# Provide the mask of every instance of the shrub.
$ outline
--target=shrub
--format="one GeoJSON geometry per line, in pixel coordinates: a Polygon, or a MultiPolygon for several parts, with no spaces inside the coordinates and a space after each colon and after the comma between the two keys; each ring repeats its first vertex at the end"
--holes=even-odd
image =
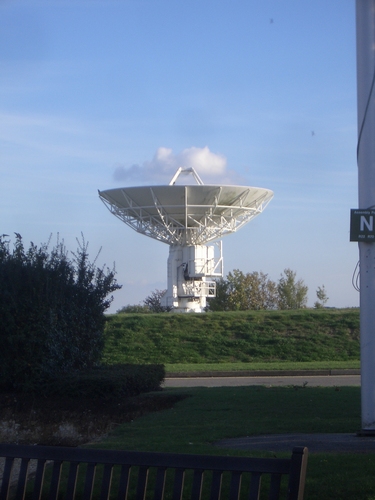
{"type": "Polygon", "coordinates": [[[13,252],[4,236],[0,238],[0,386],[4,389],[35,390],[42,381],[58,378],[61,374],[73,372],[95,366],[101,359],[104,346],[103,334],[105,322],[104,312],[109,306],[113,299],[107,295],[121,287],[116,283],[114,270],[98,268],[88,260],[88,244],[83,240],[70,260],[64,246],[60,241],[49,253],[47,243],[38,247],[31,242],[29,250],[25,250],[21,236],[17,232],[13,252]]]}
{"type": "Polygon", "coordinates": [[[64,397],[97,398],[110,400],[132,396],[136,396],[142,393],[159,390],[161,382],[164,380],[165,374],[164,366],[160,364],[137,365],[137,364],[117,364],[109,366],[99,366],[80,373],[66,376],[51,383],[46,383],[42,385],[41,390],[46,396],[52,395],[56,395],[64,397]]]}

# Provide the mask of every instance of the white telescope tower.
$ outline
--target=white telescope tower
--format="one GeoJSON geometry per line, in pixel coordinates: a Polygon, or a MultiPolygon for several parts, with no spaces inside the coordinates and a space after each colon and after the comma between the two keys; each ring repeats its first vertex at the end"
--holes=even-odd
{"type": "Polygon", "coordinates": [[[202,312],[206,306],[206,299],[216,295],[216,285],[215,278],[223,276],[221,237],[235,232],[263,211],[273,196],[273,191],[263,188],[240,186],[205,185],[193,168],[179,168],[168,185],[160,186],[146,186],[121,188],[99,191],[99,196],[110,212],[130,227],[140,233],[170,245],[168,264],[167,290],[162,299],[162,305],[176,312],[202,312]],[[180,177],[187,174],[192,176],[196,184],[182,185],[175,184],[180,177]]]}

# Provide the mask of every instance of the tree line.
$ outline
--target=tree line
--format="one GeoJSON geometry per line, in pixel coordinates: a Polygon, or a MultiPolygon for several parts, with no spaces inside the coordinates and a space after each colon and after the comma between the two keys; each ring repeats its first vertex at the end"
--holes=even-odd
{"type": "Polygon", "coordinates": [[[216,297],[210,300],[208,304],[208,310],[213,311],[259,310],[286,309],[298,309],[306,307],[308,288],[304,283],[302,279],[297,280],[296,273],[290,269],[285,269],[278,282],[271,281],[266,273],[260,272],[244,273],[238,269],[228,273],[227,277],[219,279],[216,286],[216,297]]]}
{"type": "MultiPolygon", "coordinates": [[[[267,274],[260,272],[243,273],[239,268],[229,272],[226,277],[221,278],[216,281],[216,297],[207,300],[207,311],[229,311],[252,310],[299,309],[307,307],[308,287],[302,279],[298,279],[296,272],[286,267],[277,282],[270,279],[267,274]]],[[[127,305],[116,312],[127,312],[150,313],[167,312],[161,305],[161,298],[165,290],[155,290],[144,300],[142,305],[127,305]]],[[[315,308],[323,308],[329,299],[323,284],[316,291],[317,300],[314,305],[315,308]]]]}

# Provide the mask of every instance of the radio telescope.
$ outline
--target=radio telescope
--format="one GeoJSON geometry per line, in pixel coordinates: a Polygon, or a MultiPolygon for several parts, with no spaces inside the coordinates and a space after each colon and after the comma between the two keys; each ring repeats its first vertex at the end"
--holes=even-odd
{"type": "Polygon", "coordinates": [[[169,245],[167,284],[167,290],[162,299],[162,305],[176,312],[202,312],[206,306],[206,299],[216,295],[216,283],[214,278],[223,277],[223,266],[221,238],[236,231],[262,212],[273,197],[273,191],[264,188],[224,185],[204,185],[194,168],[179,168],[168,185],[131,187],[111,189],[99,192],[99,196],[111,213],[137,232],[165,243],[169,245]],[[193,185],[176,185],[177,178],[186,174],[192,175],[195,181],[193,185]]]}

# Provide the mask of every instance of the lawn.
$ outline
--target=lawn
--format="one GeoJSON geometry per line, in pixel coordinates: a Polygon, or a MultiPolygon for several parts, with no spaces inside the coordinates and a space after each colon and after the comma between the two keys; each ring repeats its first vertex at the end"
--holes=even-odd
{"type": "MultiPolygon", "coordinates": [[[[185,397],[171,409],[150,414],[120,426],[96,446],[103,448],[209,454],[245,454],[271,456],[276,453],[262,452],[244,452],[218,448],[212,445],[219,439],[259,434],[298,432],[305,433],[344,432],[354,433],[360,429],[360,387],[321,388],[323,387],[250,387],[167,389],[172,393],[179,394],[185,397]]],[[[317,453],[310,455],[308,469],[305,499],[375,500],[375,454],[317,453]]]]}

